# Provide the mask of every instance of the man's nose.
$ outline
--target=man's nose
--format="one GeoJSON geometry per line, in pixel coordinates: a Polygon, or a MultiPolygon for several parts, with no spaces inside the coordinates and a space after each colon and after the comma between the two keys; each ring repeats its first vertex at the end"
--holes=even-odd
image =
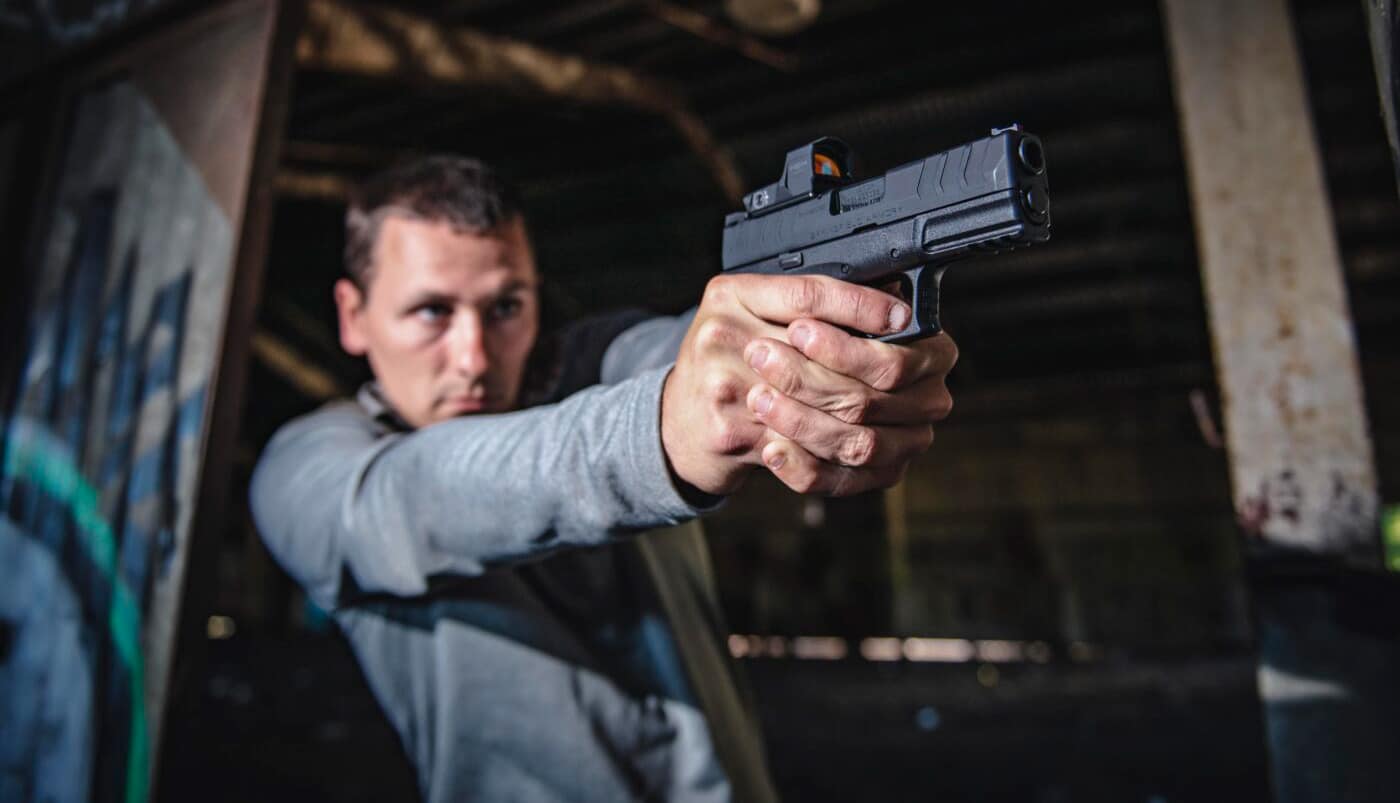
{"type": "Polygon", "coordinates": [[[450,335],[451,360],[453,368],[460,373],[473,378],[482,376],[488,371],[490,361],[486,348],[484,327],[479,316],[468,314],[456,316],[450,335]]]}

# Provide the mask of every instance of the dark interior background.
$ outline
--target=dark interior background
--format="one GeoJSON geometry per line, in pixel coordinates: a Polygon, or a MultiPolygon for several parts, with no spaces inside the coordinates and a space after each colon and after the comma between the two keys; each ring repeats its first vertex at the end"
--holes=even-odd
{"type": "MultiPolygon", "coordinates": [[[[775,776],[786,800],[1267,800],[1268,791],[1245,594],[1225,454],[1202,433],[1219,409],[1161,19],[1156,2],[930,4],[913,0],[827,0],[814,26],[771,43],[799,65],[787,74],[668,24],[641,2],[420,1],[396,4],[449,26],[463,26],[626,67],[671,83],[735,157],[748,188],[775,180],[786,151],[824,134],[846,139],[866,176],[1017,122],[1044,138],[1050,171],[1054,240],[1041,247],[954,266],[944,281],[944,318],[962,353],[951,383],[957,408],[898,493],[809,503],[759,481],[707,522],[726,613],[761,706],[775,776]],[[861,656],[863,639],[898,637],[1009,641],[1011,658],[981,644],[963,661],[876,661],[861,656]],[[795,637],[840,637],[849,648],[839,660],[794,657],[795,637]]],[[[283,160],[285,173],[353,179],[411,153],[443,151],[480,155],[515,177],[525,193],[540,264],[565,317],[631,305],[671,314],[691,306],[719,265],[720,220],[732,206],[670,127],[653,115],[303,70],[296,75],[283,160]]],[[[409,800],[413,777],[341,640],[265,554],[244,513],[225,531],[214,611],[222,618],[204,673],[176,688],[160,787],[166,800],[409,800]]],[[[1355,318],[1384,501],[1399,499],[1400,205],[1380,118],[1362,3],[1297,0],[1292,4],[1355,318]]],[[[240,498],[259,450],[278,425],[322,401],[278,367],[280,353],[345,392],[366,375],[336,347],[329,285],[339,275],[343,205],[335,192],[308,192],[287,181],[279,195],[235,480],[240,498]]],[[[682,3],[726,25],[720,2],[682,3]]]]}

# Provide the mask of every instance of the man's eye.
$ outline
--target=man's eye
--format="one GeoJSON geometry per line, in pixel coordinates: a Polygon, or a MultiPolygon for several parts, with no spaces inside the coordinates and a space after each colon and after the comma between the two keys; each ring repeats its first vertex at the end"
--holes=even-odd
{"type": "Polygon", "coordinates": [[[426,323],[437,323],[443,321],[450,315],[451,311],[446,305],[440,304],[427,304],[414,309],[414,316],[426,323]]]}
{"type": "Polygon", "coordinates": [[[522,300],[516,297],[507,297],[495,301],[492,305],[490,311],[490,315],[493,320],[506,320],[517,317],[521,312],[523,308],[523,304],[522,300]]]}

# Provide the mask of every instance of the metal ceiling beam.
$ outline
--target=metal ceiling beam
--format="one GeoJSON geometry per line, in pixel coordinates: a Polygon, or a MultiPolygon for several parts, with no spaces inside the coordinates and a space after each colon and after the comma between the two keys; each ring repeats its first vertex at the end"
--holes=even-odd
{"type": "MultiPolygon", "coordinates": [[[[556,9],[539,11],[509,26],[503,33],[520,38],[526,38],[536,41],[570,34],[583,26],[591,25],[624,9],[633,8],[633,0],[592,0],[564,5],[556,9]]],[[[500,30],[498,26],[492,30],[500,30]]]]}
{"type": "Polygon", "coordinates": [[[726,198],[737,203],[745,188],[734,161],[674,88],[625,69],[593,63],[577,57],[555,53],[522,42],[491,36],[466,28],[448,28],[426,18],[386,7],[353,4],[337,0],[310,0],[306,27],[296,49],[301,67],[402,81],[509,92],[520,96],[578,104],[629,107],[657,114],[669,122],[690,148],[705,164],[726,198]]]}
{"type": "Polygon", "coordinates": [[[281,196],[339,204],[347,201],[356,184],[355,180],[342,173],[336,172],[313,172],[282,167],[275,178],[275,190],[281,196]]]}
{"type": "Polygon", "coordinates": [[[674,27],[719,47],[734,51],[751,60],[782,72],[791,73],[797,70],[797,59],[791,54],[769,45],[756,37],[741,33],[712,19],[707,15],[665,0],[641,0],[641,5],[648,13],[674,27]]]}
{"type": "Polygon", "coordinates": [[[670,35],[673,30],[663,22],[647,15],[640,14],[625,20],[619,20],[604,30],[571,42],[570,46],[588,57],[613,62],[620,62],[624,54],[653,46],[670,35]]]}
{"type": "Polygon", "coordinates": [[[305,397],[318,401],[324,401],[345,396],[352,390],[338,378],[319,367],[319,361],[308,357],[286,341],[263,329],[259,329],[253,333],[251,342],[253,354],[266,368],[287,382],[289,386],[305,397]]]}

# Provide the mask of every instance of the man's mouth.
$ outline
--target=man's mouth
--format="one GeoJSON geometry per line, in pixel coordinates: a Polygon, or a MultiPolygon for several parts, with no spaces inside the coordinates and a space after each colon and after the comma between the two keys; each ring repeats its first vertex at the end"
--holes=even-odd
{"type": "Polygon", "coordinates": [[[459,415],[487,411],[490,407],[491,398],[484,396],[455,396],[445,398],[441,403],[441,407],[450,415],[459,415]]]}

